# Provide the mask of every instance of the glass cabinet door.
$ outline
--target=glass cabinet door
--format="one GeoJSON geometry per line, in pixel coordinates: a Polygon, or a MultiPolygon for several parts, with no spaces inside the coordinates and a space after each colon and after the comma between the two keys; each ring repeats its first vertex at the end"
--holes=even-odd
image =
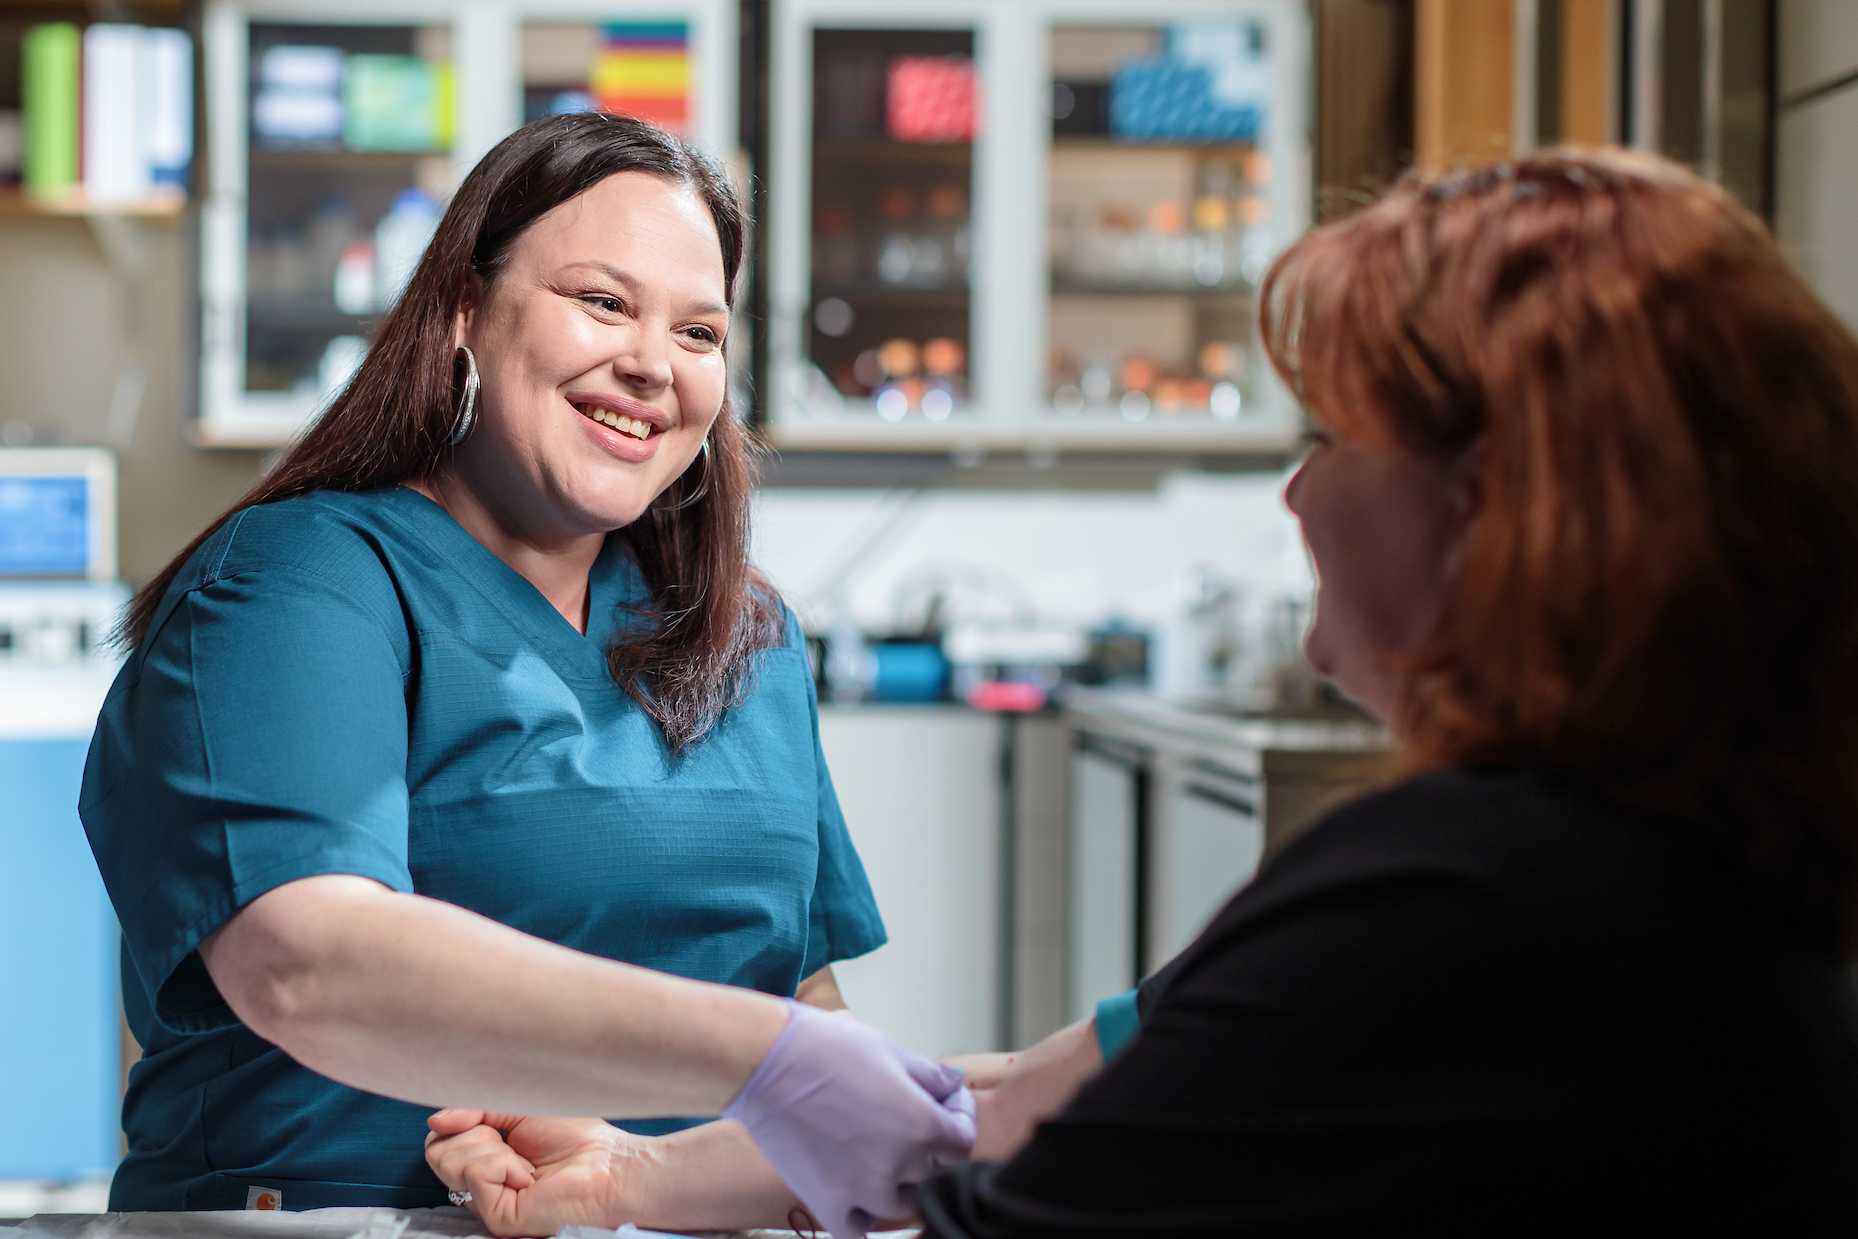
{"type": "Polygon", "coordinates": [[[736,7],[732,0],[483,0],[465,6],[445,0],[207,0],[202,21],[210,188],[202,207],[200,416],[195,431],[202,445],[277,448],[293,440],[359,366],[371,335],[432,237],[451,192],[476,160],[528,118],[592,107],[642,117],[688,137],[726,161],[736,153],[736,7]]]}
{"type": "Polygon", "coordinates": [[[293,394],[300,402],[319,403],[347,381],[365,350],[367,338],[383,310],[395,299],[436,227],[447,191],[454,99],[449,26],[296,25],[253,21],[249,27],[249,122],[243,391],[293,394]]]}
{"type": "Polygon", "coordinates": [[[995,396],[976,376],[975,358],[984,273],[975,268],[986,227],[975,189],[984,141],[981,35],[1001,6],[954,0],[875,5],[858,0],[773,0],[771,7],[768,199],[769,386],[764,399],[770,440],[784,447],[895,449],[910,444],[933,449],[950,433],[969,433],[986,422],[983,406],[995,396]]]}
{"type": "Polygon", "coordinates": [[[809,298],[803,330],[816,393],[830,403],[847,403],[889,423],[915,417],[940,422],[965,405],[969,397],[971,197],[976,92],[972,31],[819,29],[812,32],[813,96],[809,298]]]}
{"type": "Polygon", "coordinates": [[[1298,0],[919,0],[880,7],[855,0],[774,0],[769,186],[770,439],[781,448],[1025,453],[1036,461],[1064,451],[1279,452],[1295,442],[1297,409],[1257,355],[1255,287],[1274,256],[1308,224],[1308,11],[1298,0]]]}
{"type": "Polygon", "coordinates": [[[1268,381],[1254,342],[1255,289],[1282,238],[1273,181],[1286,174],[1271,156],[1267,126],[1279,93],[1270,24],[1261,16],[1199,16],[1171,22],[1083,26],[1058,24],[1049,31],[1051,132],[1048,181],[1050,287],[1045,391],[1058,421],[1077,423],[1196,423],[1209,428],[1258,422],[1268,381]]]}

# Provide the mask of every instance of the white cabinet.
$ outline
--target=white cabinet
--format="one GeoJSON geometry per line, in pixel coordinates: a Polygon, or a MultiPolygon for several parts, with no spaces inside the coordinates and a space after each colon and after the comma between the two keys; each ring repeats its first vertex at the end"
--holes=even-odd
{"type": "Polygon", "coordinates": [[[1307,8],[1290,0],[933,0],[877,7],[864,0],[774,0],[769,171],[769,438],[786,448],[1272,451],[1286,448],[1300,428],[1296,409],[1259,354],[1254,336],[1255,286],[1271,259],[1309,222],[1307,8]]]}
{"type": "Polygon", "coordinates": [[[998,717],[956,707],[823,707],[820,716],[821,740],[854,843],[860,854],[888,931],[890,942],[869,955],[833,966],[853,1012],[912,1048],[932,1055],[1000,1049],[1003,873],[1001,863],[1003,721],[998,717]]]}
{"type": "Polygon", "coordinates": [[[1067,1018],[1074,1021],[1093,1015],[1098,1000],[1122,992],[1170,960],[1191,942],[1232,895],[1255,874],[1265,849],[1257,780],[1198,761],[1183,764],[1166,753],[1079,730],[1071,755],[1068,907],[1070,935],[1067,957],[1067,1018]]]}
{"type": "Polygon", "coordinates": [[[1067,902],[1070,935],[1067,956],[1067,1023],[1093,1015],[1097,1001],[1130,988],[1141,976],[1138,958],[1138,873],[1141,845],[1140,825],[1146,778],[1141,755],[1123,755],[1108,747],[1079,747],[1071,754],[1071,821],[1067,902]]]}
{"type": "Polygon", "coordinates": [[[1234,715],[1143,695],[1074,690],[1061,717],[1070,775],[1067,831],[1042,860],[1021,856],[1020,865],[1062,864],[1068,872],[1065,1015],[1073,1020],[1092,1015],[1098,1000],[1123,991],[1174,959],[1277,850],[1333,807],[1368,790],[1388,773],[1383,757],[1388,736],[1364,716],[1286,717],[1234,715]]]}
{"type": "Polygon", "coordinates": [[[1164,801],[1148,843],[1144,974],[1161,967],[1192,942],[1233,895],[1255,875],[1263,853],[1263,831],[1259,816],[1259,789],[1256,781],[1203,769],[1168,772],[1175,783],[1163,791],[1164,801]]]}
{"type": "Polygon", "coordinates": [[[737,143],[737,9],[733,0],[209,0],[202,20],[208,157],[202,212],[200,400],[196,439],[204,445],[272,447],[291,442],[355,365],[393,290],[394,256],[483,154],[531,115],[595,105],[652,117],[685,131],[713,154],[733,159],[737,143]],[[382,228],[382,219],[397,208],[396,227],[382,228]]]}

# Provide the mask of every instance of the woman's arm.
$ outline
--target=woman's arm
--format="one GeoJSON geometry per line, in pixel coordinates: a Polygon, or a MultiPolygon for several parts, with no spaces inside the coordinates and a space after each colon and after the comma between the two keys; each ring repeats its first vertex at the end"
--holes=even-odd
{"type": "MultiPolygon", "coordinates": [[[[662,1137],[633,1136],[599,1119],[538,1119],[447,1108],[431,1116],[426,1161],[450,1190],[470,1192],[470,1206],[494,1235],[549,1234],[570,1223],[613,1229],[627,1222],[648,1229],[725,1230],[790,1227],[799,1201],[760,1153],[742,1124],[725,1119],[662,1137]]],[[[823,1010],[847,1011],[833,974],[827,966],[801,982],[795,997],[823,1010]]]]}
{"type": "Polygon", "coordinates": [[[310,1069],[357,1088],[416,1103],[522,1114],[632,1117],[716,1114],[743,1085],[780,1034],[788,1016],[780,1001],[752,991],[682,979],[574,952],[437,900],[396,892],[366,878],[326,875],[291,882],[255,899],[201,946],[202,959],[226,1003],[248,1027],[310,1069]]]}
{"type": "Polygon", "coordinates": [[[822,1009],[834,1011],[849,1011],[848,1005],[843,997],[831,968],[827,966],[801,981],[795,995],[797,1000],[822,1009]]]}
{"type": "Polygon", "coordinates": [[[457,907],[349,876],[325,875],[287,883],[255,899],[202,945],[203,960],[223,999],[246,1025],[308,1067],[343,1083],[404,1100],[512,1114],[596,1113],[632,1117],[723,1113],[741,1120],[756,1149],[834,1235],[861,1233],[859,1220],[907,1213],[910,1190],[936,1165],[965,1156],[974,1135],[973,1107],[958,1073],[910,1053],[871,1028],[748,990],[691,981],[588,956],[533,938],[457,907]]]}

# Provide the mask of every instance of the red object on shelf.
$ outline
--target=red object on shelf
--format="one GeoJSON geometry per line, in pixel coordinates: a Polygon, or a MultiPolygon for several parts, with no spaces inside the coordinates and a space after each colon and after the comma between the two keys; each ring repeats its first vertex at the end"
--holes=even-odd
{"type": "Polygon", "coordinates": [[[887,128],[892,140],[917,143],[955,143],[972,141],[976,130],[977,80],[972,60],[964,56],[900,56],[892,59],[888,67],[887,128]]]}
{"type": "Polygon", "coordinates": [[[645,121],[678,135],[686,135],[689,131],[689,111],[687,99],[681,96],[639,95],[614,94],[599,97],[596,102],[601,111],[645,121]]]}
{"type": "Polygon", "coordinates": [[[1044,708],[1049,698],[1047,690],[1038,684],[1014,681],[985,681],[974,686],[967,694],[968,704],[976,709],[995,712],[1031,712],[1044,708]]]}

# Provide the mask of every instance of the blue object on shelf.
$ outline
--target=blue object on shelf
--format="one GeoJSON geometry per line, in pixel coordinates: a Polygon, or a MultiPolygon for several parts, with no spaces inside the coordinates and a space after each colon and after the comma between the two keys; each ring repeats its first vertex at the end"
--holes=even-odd
{"type": "Polygon", "coordinates": [[[1262,127],[1263,108],[1251,103],[1229,105],[1215,95],[1213,70],[1207,66],[1166,56],[1127,62],[1115,71],[1110,88],[1110,128],[1113,136],[1134,141],[1254,141],[1262,127]]]}
{"type": "Polygon", "coordinates": [[[923,703],[939,701],[944,698],[949,666],[939,646],[931,643],[894,642],[876,645],[872,651],[876,665],[872,695],[876,701],[899,703],[923,703]]]}
{"type": "Polygon", "coordinates": [[[119,1159],[120,1027],[117,963],[118,931],[76,810],[88,739],[0,739],[0,787],[6,788],[6,808],[0,822],[0,1014],[0,1061],[6,1064],[0,1098],[0,1180],[77,1181],[107,1178],[119,1159]]]}
{"type": "Polygon", "coordinates": [[[548,115],[575,114],[599,110],[592,94],[584,90],[569,90],[556,93],[548,101],[548,115]]]}

